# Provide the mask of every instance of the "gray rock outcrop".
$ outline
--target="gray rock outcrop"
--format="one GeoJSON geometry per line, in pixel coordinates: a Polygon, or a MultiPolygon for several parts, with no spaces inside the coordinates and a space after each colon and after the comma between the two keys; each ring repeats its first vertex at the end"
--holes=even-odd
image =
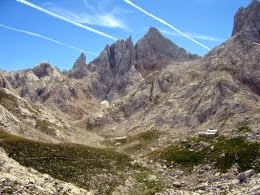
{"type": "Polygon", "coordinates": [[[81,53],[79,57],[77,59],[73,65],[73,68],[65,74],[67,76],[71,78],[81,79],[85,77],[85,76],[88,75],[87,65],[88,66],[86,63],[86,55],[83,53],[81,53]]]}
{"type": "MultiPolygon", "coordinates": [[[[260,57],[259,59],[260,48],[258,45],[254,45],[249,35],[244,33],[243,28],[239,36],[234,36],[221,45],[215,48],[203,58],[198,60],[182,62],[182,61],[172,63],[160,71],[156,71],[150,74],[129,93],[123,98],[117,101],[115,106],[108,110],[103,117],[115,120],[120,129],[125,129],[128,133],[141,127],[151,128],[152,127],[157,128],[172,129],[181,128],[186,129],[198,127],[202,125],[213,124],[219,125],[223,120],[227,121],[232,119],[233,124],[237,123],[242,120],[248,113],[254,113],[255,108],[253,108],[259,99],[260,91],[260,65],[260,57]]],[[[259,1],[253,1],[250,6],[246,9],[248,13],[259,13],[259,1]]],[[[161,53],[165,53],[162,47],[161,53]]],[[[136,55],[138,55],[138,49],[136,49],[136,55]]],[[[150,51],[148,48],[142,51],[150,51]]],[[[148,56],[154,56],[151,52],[148,56]]],[[[155,33],[153,29],[151,34],[155,33]]],[[[142,42],[146,42],[145,38],[142,42]]],[[[252,31],[253,36],[255,31],[252,31]]]]}
{"type": "Polygon", "coordinates": [[[242,183],[242,182],[246,182],[248,179],[249,178],[254,175],[255,171],[253,169],[249,169],[251,170],[248,170],[244,172],[240,173],[237,175],[237,179],[242,183]]]}
{"type": "Polygon", "coordinates": [[[81,54],[77,59],[73,66],[73,69],[78,68],[84,68],[82,67],[86,66],[86,55],[83,53],[81,53],[81,54]]]}
{"type": "Polygon", "coordinates": [[[130,68],[134,65],[135,59],[135,51],[133,43],[130,36],[126,41],[122,40],[119,40],[115,43],[110,46],[106,46],[104,50],[101,52],[100,56],[90,63],[88,67],[89,71],[93,73],[94,77],[92,80],[90,87],[90,91],[93,95],[95,97],[102,99],[107,99],[109,100],[115,97],[126,95],[127,91],[126,90],[128,86],[132,84],[131,78],[133,74],[137,74],[137,72],[130,70],[135,68],[130,68]]]}
{"type": "MultiPolygon", "coordinates": [[[[180,48],[169,40],[163,37],[157,29],[152,27],[144,37],[138,41],[135,47],[130,36],[127,40],[119,40],[110,46],[108,44],[98,57],[86,66],[73,66],[73,68],[70,72],[69,77],[74,78],[81,78],[85,77],[91,83],[89,86],[90,92],[95,98],[112,100],[126,95],[129,91],[126,91],[132,86],[142,80],[142,76],[146,76],[156,70],[160,70],[172,61],[185,61],[199,58],[199,56],[190,54],[182,48],[180,48]]],[[[74,63],[78,65],[78,60],[74,63]]]]}
{"type": "Polygon", "coordinates": [[[230,39],[221,45],[213,49],[206,57],[207,64],[207,68],[212,71],[219,70],[224,70],[228,72],[243,85],[249,88],[253,92],[258,95],[260,95],[260,68],[259,64],[260,59],[259,55],[260,51],[259,42],[260,44],[260,13],[260,2],[255,0],[246,8],[240,8],[235,17],[234,22],[234,27],[231,39],[230,39]]]}
{"type": "Polygon", "coordinates": [[[12,86],[20,96],[28,100],[29,101],[36,102],[47,105],[51,108],[56,109],[57,108],[63,112],[68,114],[74,118],[81,117],[83,110],[74,105],[74,100],[80,98],[83,100],[88,98],[83,93],[84,88],[77,89],[76,85],[80,85],[80,83],[76,83],[70,80],[57,69],[51,65],[47,63],[42,63],[30,69],[7,73],[6,76],[12,86]]]}
{"type": "Polygon", "coordinates": [[[83,53],[76,62],[72,70],[72,74],[64,75],[46,63],[29,70],[8,73],[7,77],[11,84],[21,96],[31,101],[43,103],[66,114],[72,115],[74,119],[83,119],[86,115],[86,120],[93,126],[97,125],[104,126],[108,123],[116,122],[116,125],[122,125],[121,129],[127,131],[145,125],[149,128],[155,126],[168,129],[175,128],[193,128],[210,123],[218,124],[233,117],[239,120],[247,114],[253,108],[252,104],[258,101],[260,93],[260,60],[259,56],[260,46],[253,43],[259,43],[259,37],[257,33],[259,29],[259,1],[254,1],[246,8],[240,9],[235,18],[233,36],[223,44],[213,49],[202,59],[187,52],[162,36],[156,28],[150,28],[147,34],[134,45],[131,39],[119,40],[110,46],[106,46],[99,56],[86,66],[83,53]],[[104,100],[111,102],[111,106],[100,114],[99,103],[104,100]]]}
{"type": "Polygon", "coordinates": [[[255,42],[260,43],[260,11],[259,13],[260,8],[260,4],[258,0],[253,0],[251,4],[246,8],[240,8],[236,14],[235,17],[234,22],[234,26],[232,34],[232,36],[235,36],[241,34],[252,41],[257,41],[255,42]]]}
{"type": "MultiPolygon", "coordinates": [[[[199,165],[193,166],[193,171],[189,174],[185,173],[172,163],[169,167],[153,160],[143,158],[146,153],[162,148],[179,141],[186,145],[189,137],[200,131],[210,128],[218,129],[221,135],[228,137],[234,137],[243,136],[249,141],[259,142],[260,138],[259,128],[260,118],[260,53],[259,24],[260,2],[255,0],[246,8],[241,8],[235,16],[234,27],[231,38],[211,51],[203,58],[191,54],[164,38],[156,28],[150,28],[147,34],[134,46],[131,37],[126,40],[120,40],[104,49],[98,58],[86,65],[85,55],[81,54],[68,74],[62,74],[58,69],[47,63],[42,63],[31,69],[16,72],[0,73],[0,128],[7,132],[28,138],[48,142],[71,142],[112,148],[120,152],[129,154],[141,162],[140,166],[157,170],[144,180],[150,182],[166,180],[169,188],[156,194],[193,194],[219,194],[223,193],[238,194],[259,194],[260,187],[260,175],[251,170],[238,174],[238,169],[235,165],[226,173],[218,173],[214,168],[215,163],[203,166],[199,165]],[[238,128],[241,124],[248,124],[246,133],[238,128]],[[153,135],[141,133],[158,131],[158,137],[153,135]],[[11,86],[15,91],[8,90],[9,81],[11,86]]],[[[25,168],[8,158],[0,147],[0,195],[10,185],[16,184],[14,189],[23,190],[27,193],[34,193],[53,194],[58,193],[56,184],[61,185],[61,193],[68,193],[67,187],[79,194],[87,194],[87,192],[39,173],[33,170],[25,168]]],[[[118,190],[118,194],[130,194],[130,188],[139,188],[128,184],[128,178],[131,183],[146,184],[138,180],[139,171],[130,172],[127,169],[125,181],[107,190],[118,190]],[[131,179],[131,173],[138,177],[131,179]]],[[[189,147],[191,153],[213,147],[210,142],[202,141],[196,144],[196,149],[189,147]]],[[[102,185],[104,181],[114,176],[104,177],[100,174],[96,177],[88,177],[90,182],[96,182],[102,185]]],[[[223,157],[228,153],[224,151],[218,154],[223,157]]],[[[148,190],[146,185],[140,190],[148,190]]],[[[109,170],[104,166],[104,173],[109,170]]]]}
{"type": "Polygon", "coordinates": [[[159,70],[169,64],[169,61],[185,61],[197,59],[200,57],[197,55],[193,55],[188,52],[184,49],[179,47],[169,40],[162,36],[162,34],[156,28],[152,27],[151,27],[147,33],[138,41],[135,47],[136,51],[136,59],[137,63],[136,66],[138,71],[145,75],[146,75],[155,70],[159,70]]]}
{"type": "Polygon", "coordinates": [[[50,176],[46,174],[39,173],[39,172],[31,168],[27,168],[21,165],[14,160],[8,157],[3,148],[0,148],[0,165],[1,163],[0,172],[0,194],[31,194],[70,194],[77,195],[84,194],[91,195],[92,193],[87,191],[72,184],[68,183],[55,179],[50,176]]]}
{"type": "Polygon", "coordinates": [[[52,75],[54,72],[58,72],[58,70],[57,70],[53,67],[47,62],[42,62],[44,63],[39,64],[32,69],[32,72],[39,78],[41,78],[52,75]]]}

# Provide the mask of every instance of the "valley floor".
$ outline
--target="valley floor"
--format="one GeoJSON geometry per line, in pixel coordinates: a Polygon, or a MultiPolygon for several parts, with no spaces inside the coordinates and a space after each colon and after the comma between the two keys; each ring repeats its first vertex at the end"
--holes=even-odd
{"type": "MultiPolygon", "coordinates": [[[[215,140],[208,140],[192,138],[176,145],[172,145],[164,149],[155,151],[141,156],[135,155],[128,156],[114,151],[110,149],[98,149],[82,145],[74,144],[50,144],[38,142],[15,136],[9,134],[1,131],[0,134],[0,194],[113,194],[117,195],[126,194],[155,194],[159,195],[184,194],[248,194],[255,195],[259,194],[260,190],[259,155],[259,143],[253,142],[247,142],[242,138],[227,139],[221,136],[215,140]],[[214,156],[215,162],[223,164],[213,164],[208,161],[215,153],[221,156],[214,156]],[[205,152],[203,158],[196,162],[196,155],[202,158],[200,151],[205,152]],[[232,154],[237,155],[232,161],[232,154]],[[245,154],[243,149],[248,150],[245,154]],[[238,146],[241,146],[241,151],[238,146]]],[[[128,139],[121,145],[130,146],[132,142],[142,141],[149,145],[148,139],[156,138],[157,134],[149,132],[128,139]]]]}

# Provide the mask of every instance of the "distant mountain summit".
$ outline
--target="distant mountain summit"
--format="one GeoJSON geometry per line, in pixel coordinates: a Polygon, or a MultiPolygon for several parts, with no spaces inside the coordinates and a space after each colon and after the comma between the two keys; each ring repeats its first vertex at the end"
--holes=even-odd
{"type": "Polygon", "coordinates": [[[48,76],[55,76],[55,77],[60,75],[60,74],[59,70],[58,70],[47,62],[42,62],[44,63],[41,63],[35,66],[32,70],[32,71],[38,78],[42,78],[48,76]]]}
{"type": "MultiPolygon", "coordinates": [[[[98,57],[89,63],[88,70],[92,71],[98,70],[99,73],[103,69],[107,71],[115,76],[117,74],[121,75],[128,71],[133,64],[137,70],[145,76],[154,71],[155,70],[159,70],[167,65],[171,61],[187,61],[201,58],[198,55],[189,53],[184,49],[179,47],[171,41],[163,36],[158,29],[154,27],[150,27],[147,33],[134,45],[130,36],[127,40],[119,40],[111,45],[107,45],[98,57]]],[[[75,78],[81,78],[85,77],[89,73],[86,69],[86,56],[82,53],[78,58],[74,64],[69,76],[75,78]]]]}
{"type": "MultiPolygon", "coordinates": [[[[23,164],[36,166],[40,172],[54,168],[48,172],[62,179],[70,175],[69,181],[90,190],[95,194],[142,194],[147,193],[172,194],[184,194],[201,193],[208,194],[212,193],[255,194],[259,188],[258,164],[260,132],[260,51],[259,26],[260,2],[255,0],[246,8],[241,8],[235,16],[232,37],[201,58],[186,51],[162,36],[160,32],[153,27],[134,45],[130,36],[127,40],[119,40],[111,45],[107,45],[96,59],[86,65],[86,54],[81,54],[69,72],[63,73],[47,62],[41,63],[30,69],[10,72],[0,71],[0,142],[11,156],[23,164]],[[62,143],[71,142],[93,146],[84,150],[83,145],[49,145],[22,139],[1,133],[1,130],[28,138],[46,142],[62,143]],[[220,136],[211,140],[197,139],[198,132],[215,128],[220,136]],[[39,147],[43,153],[29,152],[23,148],[39,147]],[[70,151],[81,157],[76,161],[70,155],[70,151]],[[182,167],[191,170],[189,174],[182,174],[182,167]],[[131,158],[116,154],[112,150],[131,156],[131,158]],[[141,174],[144,167],[146,171],[141,180],[138,170],[141,174]],[[196,161],[204,154],[209,158],[196,161]],[[106,149],[102,152],[94,146],[106,149]],[[230,167],[227,173],[220,173],[230,167]],[[58,162],[62,166],[52,166],[58,162]],[[203,174],[205,180],[199,180],[203,174]],[[238,173],[250,168],[247,172],[238,173]],[[174,159],[179,153],[180,158],[174,159]],[[153,156],[154,160],[147,159],[153,156]]],[[[13,167],[8,168],[4,161],[4,182],[0,182],[4,187],[2,192],[14,192],[8,185],[28,190],[35,189],[35,182],[27,180],[19,185],[13,178],[18,173],[11,171],[13,167]]],[[[62,193],[64,188],[48,177],[48,181],[57,187],[57,193],[62,193]]],[[[30,169],[28,178],[32,178],[34,172],[30,169]]],[[[66,184],[68,188],[68,193],[72,194],[71,187],[66,184]]],[[[46,184],[46,174],[45,174],[42,182],[46,184]]]]}
{"type": "Polygon", "coordinates": [[[161,58],[165,57],[170,58],[173,60],[191,60],[195,59],[199,57],[197,54],[193,55],[186,51],[185,49],[181,48],[175,44],[170,40],[166,38],[161,34],[159,30],[154,27],[150,27],[148,31],[144,36],[144,37],[140,39],[137,43],[135,47],[136,48],[137,60],[145,58],[153,55],[157,55],[157,58],[161,58]]]}
{"type": "Polygon", "coordinates": [[[200,57],[197,54],[193,55],[188,52],[184,49],[179,47],[171,41],[163,36],[157,28],[151,27],[145,35],[137,43],[135,47],[136,51],[136,56],[137,66],[136,64],[137,69],[145,75],[146,75],[155,70],[159,70],[163,67],[169,63],[166,62],[173,61],[187,61],[197,59],[200,57]]]}
{"type": "Polygon", "coordinates": [[[149,128],[159,128],[174,129],[178,128],[187,129],[192,129],[200,127],[201,125],[222,128],[221,124],[225,123],[225,129],[229,124],[232,128],[249,116],[253,119],[258,111],[254,107],[259,100],[260,92],[260,51],[258,35],[259,35],[259,14],[260,12],[259,1],[253,1],[247,8],[243,8],[239,10],[235,17],[233,36],[228,40],[219,46],[210,51],[205,57],[198,60],[192,60],[193,56],[179,48],[166,39],[161,36],[158,30],[151,28],[148,32],[135,46],[137,59],[136,67],[138,71],[145,75],[144,80],[125,96],[122,100],[118,100],[117,105],[111,109],[101,118],[92,119],[91,124],[95,124],[101,126],[116,124],[118,129],[124,129],[128,133],[144,127],[149,128]],[[165,62],[170,64],[165,66],[165,62]]]}
{"type": "Polygon", "coordinates": [[[85,77],[90,81],[89,87],[90,93],[95,97],[103,99],[108,99],[110,100],[127,94],[129,89],[138,81],[139,81],[144,77],[156,70],[160,70],[171,62],[176,61],[188,61],[199,58],[199,56],[191,54],[184,49],[179,47],[163,36],[158,29],[151,27],[147,33],[134,45],[130,36],[127,40],[117,40],[114,44],[106,46],[99,56],[87,65],[85,63],[85,55],[81,54],[74,64],[72,70],[70,70],[68,76],[71,78],[81,79],[85,77]]]}
{"type": "Polygon", "coordinates": [[[158,29],[151,27],[148,31],[135,45],[130,37],[126,40],[119,40],[111,45],[107,45],[98,57],[86,65],[86,54],[81,54],[75,62],[72,69],[66,74],[62,74],[59,70],[47,63],[42,63],[31,69],[3,74],[6,80],[2,79],[1,86],[5,86],[9,83],[18,95],[30,101],[39,103],[59,111],[73,120],[86,120],[84,124],[87,125],[89,120],[92,126],[105,127],[111,124],[120,128],[122,132],[145,126],[162,127],[166,129],[177,128],[188,128],[195,127],[208,123],[218,123],[230,117],[239,120],[241,116],[237,116],[237,113],[246,113],[251,109],[249,103],[257,100],[260,93],[259,22],[260,5],[259,1],[254,1],[246,8],[241,8],[235,16],[233,33],[231,38],[219,46],[210,51],[205,57],[201,58],[188,52],[184,49],[179,47],[161,34],[158,29]],[[106,110],[102,110],[99,103],[108,100],[110,107],[106,110]]]}
{"type": "Polygon", "coordinates": [[[65,73],[68,77],[72,78],[76,78],[79,79],[85,77],[87,73],[87,69],[86,56],[84,53],[81,53],[79,57],[78,57],[73,65],[72,69],[65,73]]]}
{"type": "Polygon", "coordinates": [[[81,68],[86,65],[86,55],[83,53],[81,53],[81,54],[77,59],[73,66],[73,69],[77,68],[81,68]]]}
{"type": "Polygon", "coordinates": [[[125,95],[128,92],[126,88],[133,84],[132,79],[136,77],[131,74],[137,74],[133,66],[135,62],[135,51],[133,43],[131,37],[126,40],[119,40],[109,46],[108,44],[105,48],[97,58],[88,64],[89,77],[92,77],[89,88],[91,92],[90,92],[94,97],[102,99],[108,99],[110,100],[116,97],[125,95]]]}

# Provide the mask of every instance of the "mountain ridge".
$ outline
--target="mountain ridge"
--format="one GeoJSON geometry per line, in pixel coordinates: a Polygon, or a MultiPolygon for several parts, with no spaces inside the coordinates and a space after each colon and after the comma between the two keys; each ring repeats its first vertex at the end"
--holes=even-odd
{"type": "MultiPolygon", "coordinates": [[[[85,53],[80,55],[70,71],[63,73],[45,61],[30,69],[11,72],[0,72],[0,144],[8,154],[9,158],[0,147],[0,155],[5,159],[0,162],[7,167],[15,162],[10,157],[25,165],[30,165],[40,172],[46,173],[43,168],[55,178],[62,178],[88,190],[90,194],[96,192],[100,194],[142,194],[147,193],[164,195],[169,194],[219,194],[223,193],[236,194],[255,194],[259,193],[259,169],[259,146],[260,134],[259,130],[260,118],[260,46],[259,29],[260,2],[255,0],[246,8],[241,8],[235,16],[232,37],[202,57],[194,56],[163,37],[157,29],[152,28],[134,45],[130,37],[126,40],[119,40],[111,45],[107,45],[97,58],[87,65],[85,53]],[[210,139],[202,138],[198,135],[208,129],[215,129],[219,135],[210,139]]],[[[5,175],[13,172],[0,168],[0,179],[5,187],[13,184],[5,175]]],[[[30,186],[34,182],[22,181],[14,187],[24,189],[23,185],[30,186]]],[[[17,165],[19,169],[25,169],[21,174],[28,175],[29,170],[17,165]]],[[[61,189],[54,188],[53,193],[59,193],[61,189]]],[[[40,177],[50,178],[32,171],[40,177]]]]}
{"type": "MultiPolygon", "coordinates": [[[[113,124],[121,129],[126,129],[125,134],[135,132],[134,129],[140,129],[142,132],[142,127],[151,128],[158,128],[163,126],[164,129],[179,128],[183,128],[189,131],[190,129],[202,127],[206,124],[214,128],[221,128],[221,123],[217,122],[230,115],[227,119],[237,118],[237,122],[234,121],[229,124],[234,125],[240,120],[245,120],[246,114],[249,110],[253,110],[253,105],[245,100],[247,99],[253,102],[258,102],[259,96],[258,90],[259,84],[259,47],[252,44],[252,40],[248,33],[252,32],[253,36],[255,31],[254,26],[251,25],[246,29],[247,33],[239,33],[239,36],[235,35],[226,42],[215,48],[202,59],[189,62],[180,63],[174,62],[168,67],[160,72],[150,74],[142,84],[122,100],[118,101],[117,106],[105,113],[104,118],[96,118],[98,126],[103,125],[106,132],[106,123],[113,124]],[[172,98],[173,110],[163,111],[169,106],[163,105],[172,98]],[[131,123],[137,125],[131,127],[131,123]],[[223,111],[228,110],[228,114],[223,111]],[[129,122],[129,126],[125,124],[129,122]],[[234,102],[233,98],[237,99],[234,102]]],[[[259,10],[259,2],[254,1],[246,10],[251,13],[253,18],[257,17],[255,9],[259,10]]],[[[259,39],[254,39],[253,41],[259,41],[259,39]]],[[[240,21],[235,19],[235,23],[240,21]]]]}
{"type": "MultiPolygon", "coordinates": [[[[93,112],[99,116],[105,114],[99,110],[99,106],[94,106],[96,111],[88,110],[93,105],[98,105],[100,101],[107,100],[112,103],[131,97],[132,93],[137,94],[140,87],[145,88],[148,98],[145,102],[139,101],[136,105],[140,105],[139,109],[146,105],[150,105],[154,100],[158,101],[164,94],[168,92],[171,85],[176,85],[177,89],[178,85],[184,87],[185,82],[188,88],[189,82],[193,82],[189,76],[183,81],[181,74],[191,74],[189,68],[198,73],[199,77],[208,69],[208,74],[215,74],[214,71],[227,71],[228,77],[234,79],[250,89],[255,93],[259,95],[258,82],[256,76],[252,76],[250,66],[241,65],[237,60],[242,61],[233,54],[234,47],[237,56],[241,56],[245,53],[240,48],[241,44],[248,45],[248,50],[252,55],[255,64],[258,60],[257,57],[256,46],[250,46],[250,32],[252,32],[255,41],[259,41],[257,36],[255,36],[255,29],[259,27],[257,21],[258,15],[259,3],[254,0],[248,8],[241,8],[236,15],[234,21],[234,28],[231,39],[219,46],[215,48],[203,58],[191,54],[176,45],[167,39],[155,28],[151,27],[145,35],[134,45],[130,36],[127,40],[119,40],[111,45],[107,45],[98,57],[88,64],[86,64],[86,58],[85,54],[81,54],[74,64],[69,73],[64,75],[58,70],[47,63],[43,63],[29,70],[17,72],[7,73],[6,75],[13,88],[22,96],[33,102],[38,102],[57,107],[59,112],[66,114],[73,119],[82,119],[90,117],[93,123],[93,112]],[[176,74],[167,68],[170,65],[174,67],[176,74]],[[244,71],[238,71],[238,66],[244,67],[244,71]],[[245,22],[250,20],[258,25],[245,22]],[[30,84],[34,81],[34,85],[30,84]]],[[[132,110],[131,104],[122,107],[123,111],[123,116],[130,116],[132,112],[128,112],[127,109],[132,110]]],[[[211,107],[210,111],[204,111],[206,117],[214,112],[211,107]]],[[[112,115],[104,121],[113,121],[114,116],[112,115]]],[[[144,100],[144,94],[140,94],[139,100],[144,100]]],[[[134,99],[130,99],[126,101],[131,103],[134,99]]],[[[102,118],[98,117],[98,121],[103,120],[102,118]]],[[[200,121],[202,119],[191,119],[200,121]]],[[[201,123],[195,122],[197,125],[201,123]]]]}

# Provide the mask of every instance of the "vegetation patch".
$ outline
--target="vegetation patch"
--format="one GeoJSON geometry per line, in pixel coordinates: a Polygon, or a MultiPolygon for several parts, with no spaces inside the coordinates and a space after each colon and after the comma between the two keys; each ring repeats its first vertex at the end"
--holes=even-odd
{"type": "Polygon", "coordinates": [[[214,149],[212,149],[208,155],[208,159],[204,159],[210,162],[214,162],[216,168],[217,168],[223,172],[226,172],[232,165],[236,163],[238,166],[240,171],[245,171],[249,169],[254,169],[258,172],[260,172],[260,168],[258,163],[256,162],[259,162],[260,152],[260,143],[252,142],[248,142],[245,138],[241,137],[236,137],[238,138],[230,138],[232,139],[224,138],[220,138],[214,145],[214,149]]]}
{"type": "Polygon", "coordinates": [[[143,192],[140,194],[145,195],[153,195],[156,193],[160,192],[165,188],[165,184],[164,184],[161,179],[160,181],[157,177],[157,179],[150,179],[149,177],[151,174],[152,173],[148,170],[143,170],[143,171],[136,173],[135,178],[137,182],[137,185],[135,186],[135,190],[134,190],[130,193],[133,195],[138,194],[138,192],[143,192]]]}
{"type": "Polygon", "coordinates": [[[133,154],[138,153],[141,151],[145,151],[149,149],[150,149],[151,146],[158,143],[158,140],[161,134],[158,130],[147,130],[149,131],[142,132],[132,136],[129,136],[123,139],[119,139],[107,138],[106,139],[104,142],[105,145],[115,147],[113,146],[117,146],[119,147],[119,151],[124,153],[127,154],[133,154]]]}
{"type": "Polygon", "coordinates": [[[123,185],[124,183],[125,172],[133,170],[137,168],[137,167],[130,164],[131,159],[127,156],[113,151],[94,148],[76,144],[57,144],[43,143],[26,139],[6,133],[0,130],[0,147],[3,147],[10,157],[14,159],[24,166],[33,168],[43,173],[46,173],[56,178],[64,181],[73,183],[85,189],[98,189],[100,194],[108,194],[117,185],[123,185]]]}
{"type": "Polygon", "coordinates": [[[143,143],[148,143],[155,140],[159,138],[160,134],[161,133],[157,130],[151,130],[147,131],[137,134],[133,136],[130,136],[127,140],[127,142],[134,142],[132,141],[138,140],[142,142],[143,143]]]}
{"type": "Polygon", "coordinates": [[[53,124],[45,120],[36,120],[36,123],[35,128],[39,130],[44,133],[45,133],[49,135],[56,135],[55,130],[52,126],[53,126],[53,124]]]}
{"type": "Polygon", "coordinates": [[[128,137],[125,141],[121,143],[123,145],[119,146],[123,149],[122,152],[128,154],[134,154],[139,153],[145,151],[149,151],[151,146],[152,146],[158,143],[158,138],[159,138],[161,133],[157,130],[151,130],[144,132],[131,136],[128,137]]]}
{"type": "Polygon", "coordinates": [[[157,151],[150,154],[150,157],[159,160],[165,160],[167,166],[172,165],[179,166],[185,169],[191,169],[195,166],[201,164],[211,164],[217,169],[221,172],[225,172],[234,164],[238,165],[240,171],[244,171],[252,168],[259,172],[260,172],[260,168],[258,164],[260,153],[260,143],[252,142],[248,142],[244,137],[229,138],[223,137],[219,137],[214,140],[210,140],[199,138],[191,138],[185,143],[181,143],[177,145],[172,145],[160,151],[157,151]]]}
{"type": "Polygon", "coordinates": [[[252,130],[249,126],[249,122],[245,121],[244,121],[240,123],[239,124],[237,128],[238,131],[241,132],[252,132],[252,130]]]}

